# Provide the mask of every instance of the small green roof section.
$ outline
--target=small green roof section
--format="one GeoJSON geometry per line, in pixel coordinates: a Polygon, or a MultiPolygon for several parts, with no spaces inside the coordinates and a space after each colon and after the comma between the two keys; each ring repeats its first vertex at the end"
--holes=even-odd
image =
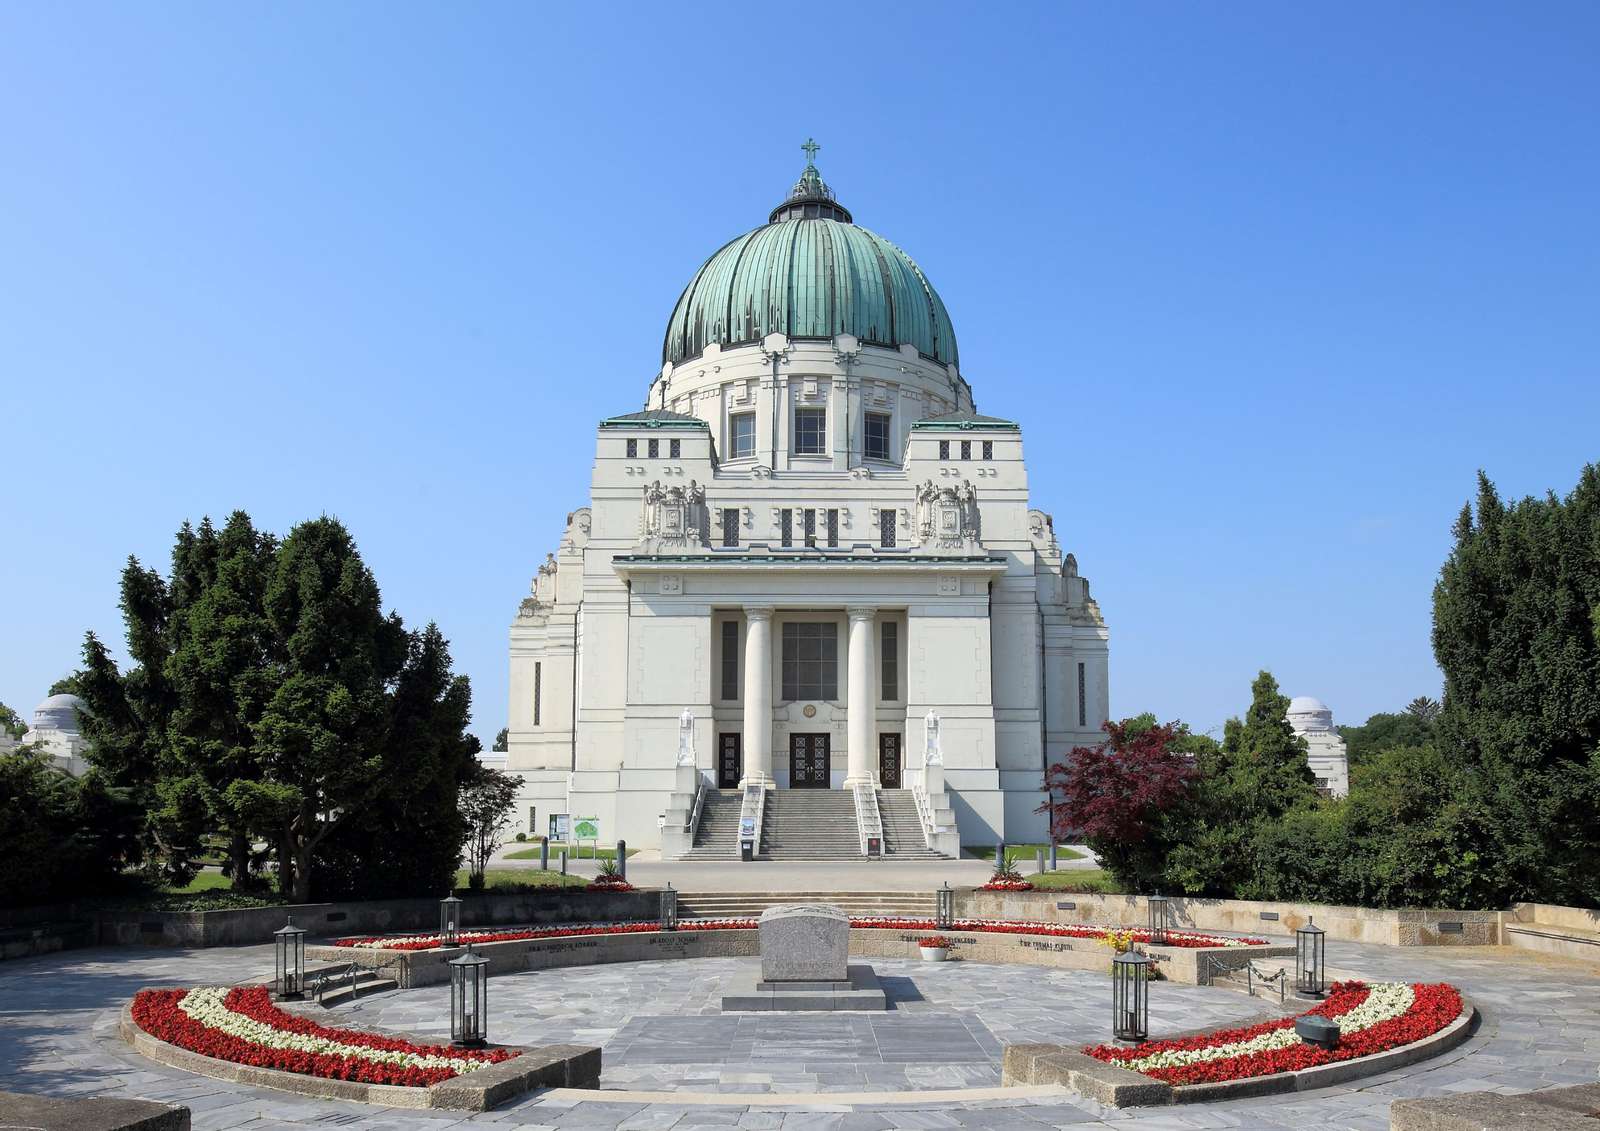
{"type": "Polygon", "coordinates": [[[703,420],[697,417],[665,410],[654,409],[632,413],[605,419],[600,423],[600,428],[620,428],[631,427],[654,428],[670,427],[675,428],[695,428],[708,429],[709,425],[703,420]]]}
{"type": "Polygon", "coordinates": [[[701,266],[682,293],[669,322],[663,346],[663,361],[671,365],[701,355],[709,344],[732,345],[758,341],[775,332],[793,339],[826,340],[849,333],[864,343],[895,349],[910,343],[925,357],[950,365],[959,361],[952,323],[941,299],[918,267],[900,248],[865,228],[858,227],[809,161],[798,183],[766,224],[725,244],[701,266]]]}
{"type": "Polygon", "coordinates": [[[971,431],[976,430],[1021,431],[1016,422],[1001,418],[989,416],[966,410],[960,410],[919,420],[910,425],[914,429],[971,431]]]}

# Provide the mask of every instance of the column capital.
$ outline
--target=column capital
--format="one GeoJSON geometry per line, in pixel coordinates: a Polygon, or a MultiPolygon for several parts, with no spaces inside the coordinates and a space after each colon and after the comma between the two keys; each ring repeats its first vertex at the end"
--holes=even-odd
{"type": "Polygon", "coordinates": [[[862,621],[870,621],[875,619],[879,610],[874,606],[847,606],[846,611],[851,622],[862,621]]]}
{"type": "Polygon", "coordinates": [[[749,621],[763,621],[770,620],[775,611],[775,607],[771,605],[744,606],[743,612],[749,621]]]}

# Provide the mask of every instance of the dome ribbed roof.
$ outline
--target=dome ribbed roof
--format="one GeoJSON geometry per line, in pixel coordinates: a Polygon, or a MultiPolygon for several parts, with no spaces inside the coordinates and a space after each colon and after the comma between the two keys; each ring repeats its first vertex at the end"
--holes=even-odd
{"type": "Polygon", "coordinates": [[[771,222],[727,243],[700,267],[679,298],[666,332],[662,359],[670,365],[700,355],[708,344],[728,345],[758,341],[774,332],[798,339],[827,339],[851,333],[864,343],[895,348],[907,343],[942,364],[959,361],[954,331],[945,306],[916,264],[893,243],[854,223],[810,163],[787,199],[773,211],[771,222]]]}

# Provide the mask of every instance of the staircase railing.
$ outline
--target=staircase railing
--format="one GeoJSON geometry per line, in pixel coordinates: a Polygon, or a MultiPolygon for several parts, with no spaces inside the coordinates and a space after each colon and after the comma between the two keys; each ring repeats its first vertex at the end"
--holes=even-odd
{"type": "Polygon", "coordinates": [[[707,787],[706,779],[702,776],[697,776],[694,800],[691,807],[686,829],[688,846],[692,847],[698,834],[698,830],[702,819],[707,787]]]}
{"type": "Polygon", "coordinates": [[[762,841],[765,809],[766,789],[765,785],[760,783],[750,783],[745,786],[741,801],[739,829],[734,842],[734,854],[736,859],[741,857],[740,842],[745,839],[745,831],[748,826],[752,830],[753,840],[753,856],[760,856],[762,849],[762,841]]]}
{"type": "Polygon", "coordinates": [[[859,849],[863,856],[869,855],[869,839],[876,837],[881,856],[884,850],[882,824],[875,789],[871,784],[858,784],[853,787],[854,803],[858,829],[859,849]]]}
{"type": "Polygon", "coordinates": [[[923,780],[919,774],[919,779],[913,781],[911,788],[925,845],[930,850],[935,848],[935,814],[923,780]]]}

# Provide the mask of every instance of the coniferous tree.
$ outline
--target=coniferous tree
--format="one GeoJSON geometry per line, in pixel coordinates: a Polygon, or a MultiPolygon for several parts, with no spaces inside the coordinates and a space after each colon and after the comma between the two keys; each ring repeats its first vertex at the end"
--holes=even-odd
{"type": "Polygon", "coordinates": [[[1459,787],[1468,810],[1483,814],[1486,827],[1474,868],[1492,861],[1501,877],[1498,897],[1595,906],[1600,898],[1600,688],[1600,466],[1589,465],[1568,497],[1529,498],[1507,505],[1480,472],[1476,508],[1465,506],[1454,529],[1455,543],[1434,591],[1433,647],[1445,679],[1443,708],[1438,721],[1439,746],[1463,771],[1459,787]]]}

